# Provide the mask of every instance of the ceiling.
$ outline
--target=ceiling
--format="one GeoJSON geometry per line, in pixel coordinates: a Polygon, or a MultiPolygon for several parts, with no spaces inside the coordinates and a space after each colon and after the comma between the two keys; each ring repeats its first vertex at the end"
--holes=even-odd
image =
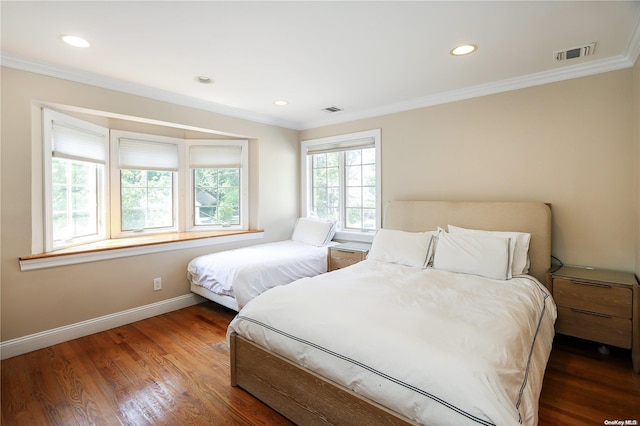
{"type": "Polygon", "coordinates": [[[640,2],[598,1],[500,1],[494,2],[376,1],[306,2],[130,1],[12,2],[0,2],[2,65],[8,66],[298,130],[379,115],[630,67],[634,64],[640,50],[640,2]],[[582,46],[596,41],[595,54],[556,63],[553,52],[582,46]],[[62,34],[82,35],[92,46],[85,49],[70,47],[59,39],[62,34]],[[450,49],[467,42],[479,46],[475,53],[460,57],[450,55],[450,49]],[[214,80],[213,85],[196,82],[195,76],[207,76],[214,80]],[[343,111],[328,114],[323,108],[337,106],[343,111]],[[276,100],[288,100],[288,106],[273,105],[276,100]]]}

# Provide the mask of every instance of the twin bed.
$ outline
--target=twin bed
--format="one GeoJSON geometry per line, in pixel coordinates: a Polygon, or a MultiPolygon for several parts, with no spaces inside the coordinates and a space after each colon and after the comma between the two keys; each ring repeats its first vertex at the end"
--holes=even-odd
{"type": "Polygon", "coordinates": [[[547,204],[523,202],[418,202],[389,202],[385,210],[383,230],[377,233],[368,259],[350,267],[304,279],[268,290],[246,304],[229,326],[228,336],[231,349],[231,383],[240,386],[297,424],[391,424],[486,425],[537,424],[538,399],[554,333],[555,305],[544,284],[551,257],[551,213],[547,204]]]}
{"type": "Polygon", "coordinates": [[[328,248],[335,233],[335,223],[328,221],[305,218],[298,218],[290,240],[256,245],[234,250],[223,251],[197,257],[188,262],[187,275],[191,291],[237,312],[251,299],[271,288],[289,283],[301,278],[314,276],[326,272],[328,248]]]}

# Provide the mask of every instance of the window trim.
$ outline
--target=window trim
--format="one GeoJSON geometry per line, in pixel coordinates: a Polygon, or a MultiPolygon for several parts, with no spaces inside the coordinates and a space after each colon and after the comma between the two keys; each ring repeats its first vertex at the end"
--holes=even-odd
{"type": "MultiPolygon", "coordinates": [[[[308,158],[308,152],[311,147],[317,147],[323,145],[329,147],[333,145],[338,146],[342,144],[347,144],[351,141],[362,139],[368,139],[373,138],[376,152],[376,229],[380,229],[382,222],[382,205],[381,172],[382,168],[381,159],[381,129],[372,129],[369,130],[302,141],[301,144],[300,161],[301,173],[301,204],[300,208],[302,217],[307,217],[311,211],[311,201],[309,197],[310,189],[310,170],[308,158]]],[[[338,229],[335,238],[341,240],[371,242],[375,233],[371,231],[358,231],[338,229]]]]}

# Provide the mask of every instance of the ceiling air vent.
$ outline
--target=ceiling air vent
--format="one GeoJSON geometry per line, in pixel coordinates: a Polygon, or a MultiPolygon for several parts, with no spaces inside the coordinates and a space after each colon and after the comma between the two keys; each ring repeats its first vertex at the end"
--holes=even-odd
{"type": "Polygon", "coordinates": [[[324,108],[321,110],[329,113],[333,113],[341,111],[343,111],[343,109],[335,106],[331,106],[331,107],[324,108]]]}
{"type": "Polygon", "coordinates": [[[558,62],[591,55],[595,54],[596,42],[593,42],[586,45],[578,47],[555,52],[554,53],[554,61],[558,62]]]}

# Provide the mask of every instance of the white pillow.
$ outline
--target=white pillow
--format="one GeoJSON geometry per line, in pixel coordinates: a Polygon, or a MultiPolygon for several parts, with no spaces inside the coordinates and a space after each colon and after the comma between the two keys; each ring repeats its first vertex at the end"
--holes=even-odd
{"type": "Polygon", "coordinates": [[[311,218],[299,218],[296,223],[291,239],[300,242],[316,246],[322,246],[329,243],[335,234],[335,224],[333,221],[311,218]]]}
{"type": "Polygon", "coordinates": [[[509,252],[511,239],[497,236],[455,235],[444,232],[439,232],[437,247],[434,255],[433,268],[441,270],[477,275],[495,279],[505,280],[510,278],[509,252]]]}
{"type": "Polygon", "coordinates": [[[372,245],[367,257],[369,259],[415,267],[425,268],[429,253],[432,238],[436,233],[435,231],[423,232],[409,232],[397,230],[383,229],[379,229],[374,237],[372,245]]]}
{"type": "Polygon", "coordinates": [[[456,235],[459,234],[467,234],[504,237],[514,239],[515,243],[513,249],[511,268],[512,275],[528,274],[530,263],[528,253],[530,242],[531,234],[519,232],[497,231],[491,231],[468,229],[450,225],[448,225],[449,233],[456,235]]]}

